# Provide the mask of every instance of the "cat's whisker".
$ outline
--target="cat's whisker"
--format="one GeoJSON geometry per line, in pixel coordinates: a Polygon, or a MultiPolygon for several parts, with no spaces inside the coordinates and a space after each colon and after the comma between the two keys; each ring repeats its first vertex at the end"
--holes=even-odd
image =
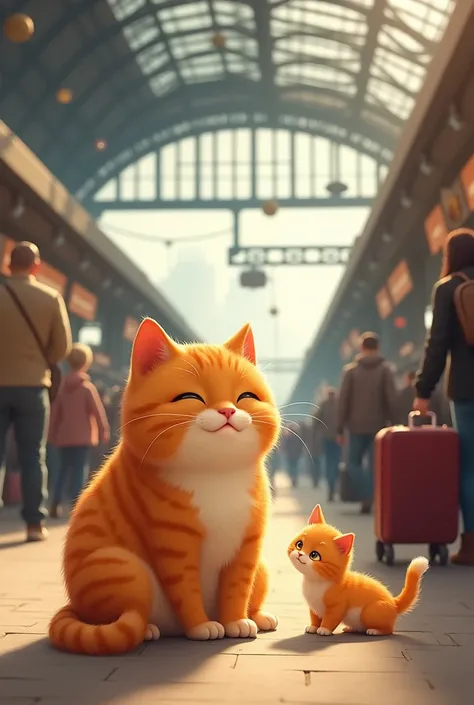
{"type": "Polygon", "coordinates": [[[281,410],[292,406],[304,404],[312,406],[319,411],[320,407],[319,406],[311,402],[305,402],[301,401],[303,402],[294,402],[277,407],[281,410]]]}
{"type": "Polygon", "coordinates": [[[199,377],[200,376],[199,371],[196,366],[192,363],[186,358],[182,358],[182,362],[186,363],[187,364],[191,367],[195,374],[195,376],[199,377]]]}
{"type": "Polygon", "coordinates": [[[177,367],[176,369],[182,372],[188,373],[189,374],[193,376],[197,376],[196,375],[192,370],[188,370],[184,368],[180,367],[177,367]]]}
{"type": "MultiPolygon", "coordinates": [[[[303,445],[312,463],[314,463],[312,454],[311,453],[307,445],[303,439],[294,431],[288,427],[283,425],[282,424],[282,428],[287,431],[291,433],[299,439],[303,445]]],[[[260,419],[256,419],[254,423],[260,423],[268,425],[274,425],[266,421],[264,421],[260,419]]]]}
{"type": "Polygon", "coordinates": [[[196,415],[185,414],[181,413],[173,413],[170,412],[166,413],[157,413],[136,417],[130,420],[120,427],[121,432],[125,427],[134,422],[145,420],[151,418],[163,416],[170,417],[188,418],[192,419],[196,418],[196,415]]]}
{"type": "Polygon", "coordinates": [[[140,465],[140,469],[141,469],[148,454],[152,447],[155,443],[163,434],[176,428],[180,426],[186,425],[190,425],[193,421],[185,421],[173,425],[164,429],[154,437],[153,441],[149,445],[146,450],[142,458],[140,465]]]}
{"type": "Polygon", "coordinates": [[[309,414],[297,413],[292,413],[286,414],[286,413],[281,415],[284,420],[287,417],[295,417],[295,416],[311,418],[311,419],[320,423],[321,424],[328,430],[327,426],[322,420],[315,416],[309,414]]]}

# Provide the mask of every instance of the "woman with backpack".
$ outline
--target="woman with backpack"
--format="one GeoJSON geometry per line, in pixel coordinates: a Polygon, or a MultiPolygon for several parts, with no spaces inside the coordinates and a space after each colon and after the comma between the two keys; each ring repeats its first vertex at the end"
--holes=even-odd
{"type": "Polygon", "coordinates": [[[444,246],[443,259],[440,279],[435,285],[433,292],[433,316],[431,330],[426,343],[424,361],[416,382],[417,397],[413,408],[423,414],[427,412],[433,392],[446,366],[447,394],[450,400],[454,426],[458,432],[460,443],[460,503],[464,528],[460,550],[450,558],[454,564],[474,566],[474,231],[464,228],[450,232],[444,246]]]}

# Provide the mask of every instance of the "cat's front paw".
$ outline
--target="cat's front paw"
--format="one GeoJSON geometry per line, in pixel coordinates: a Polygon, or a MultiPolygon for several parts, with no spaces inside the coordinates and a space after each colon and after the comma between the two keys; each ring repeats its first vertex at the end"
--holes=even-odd
{"type": "Polygon", "coordinates": [[[228,638],[255,638],[257,635],[257,625],[252,619],[241,619],[225,624],[225,633],[228,638]]]}
{"type": "Polygon", "coordinates": [[[147,627],[144,638],[145,641],[151,641],[158,640],[160,637],[160,632],[158,627],[154,624],[148,624],[147,627]]]}
{"type": "Polygon", "coordinates": [[[261,611],[251,614],[251,619],[255,622],[257,626],[260,631],[271,631],[276,629],[278,625],[278,618],[270,613],[261,611]]]}
{"type": "Polygon", "coordinates": [[[305,633],[314,634],[318,633],[318,627],[311,625],[305,627],[305,633]]]}
{"type": "Polygon", "coordinates": [[[319,627],[316,632],[318,635],[323,636],[329,636],[333,634],[333,632],[332,631],[328,629],[323,627],[319,627]]]}
{"type": "Polygon", "coordinates": [[[195,626],[186,633],[187,638],[191,640],[214,640],[223,638],[225,633],[224,627],[219,622],[213,621],[208,621],[195,626]]]}

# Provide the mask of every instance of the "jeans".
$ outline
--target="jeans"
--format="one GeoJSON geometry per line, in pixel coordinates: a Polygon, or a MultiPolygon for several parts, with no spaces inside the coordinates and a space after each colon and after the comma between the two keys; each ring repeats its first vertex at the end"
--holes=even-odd
{"type": "Polygon", "coordinates": [[[59,505],[64,498],[64,491],[67,482],[70,478],[71,497],[73,504],[76,502],[84,486],[85,482],[88,458],[90,446],[71,446],[59,448],[60,460],[60,465],[55,482],[53,494],[53,505],[59,505]]]}
{"type": "Polygon", "coordinates": [[[47,515],[45,505],[47,498],[47,470],[45,462],[46,439],[48,430],[50,405],[48,391],[43,387],[0,387],[0,468],[4,464],[7,436],[10,426],[13,425],[17,445],[18,459],[21,471],[21,486],[23,502],[22,516],[27,525],[32,526],[40,524],[47,515]]]}
{"type": "Polygon", "coordinates": [[[360,489],[360,498],[363,500],[368,500],[372,501],[373,497],[374,434],[356,434],[350,433],[348,443],[348,453],[347,462],[350,479],[354,484],[356,490],[360,489]],[[363,462],[366,457],[368,466],[364,471],[363,462]]]}
{"type": "Polygon", "coordinates": [[[323,439],[323,449],[325,468],[326,479],[331,493],[333,493],[335,489],[338,476],[341,451],[339,444],[335,440],[329,439],[323,439]]]}
{"type": "Polygon", "coordinates": [[[458,433],[460,442],[460,502],[464,528],[464,532],[474,532],[474,401],[464,401],[462,402],[453,402],[451,406],[454,426],[458,433]]]}

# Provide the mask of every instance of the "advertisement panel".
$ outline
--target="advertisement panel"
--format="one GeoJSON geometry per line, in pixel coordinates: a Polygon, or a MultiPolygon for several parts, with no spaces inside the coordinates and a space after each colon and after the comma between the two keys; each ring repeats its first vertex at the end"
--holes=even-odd
{"type": "Polygon", "coordinates": [[[413,288],[413,284],[410,272],[406,261],[402,260],[394,269],[387,281],[387,288],[394,306],[396,306],[410,293],[413,288]]]}
{"type": "Polygon", "coordinates": [[[72,285],[69,298],[68,307],[70,312],[88,321],[95,321],[98,302],[97,297],[76,282],[72,285]]]}

